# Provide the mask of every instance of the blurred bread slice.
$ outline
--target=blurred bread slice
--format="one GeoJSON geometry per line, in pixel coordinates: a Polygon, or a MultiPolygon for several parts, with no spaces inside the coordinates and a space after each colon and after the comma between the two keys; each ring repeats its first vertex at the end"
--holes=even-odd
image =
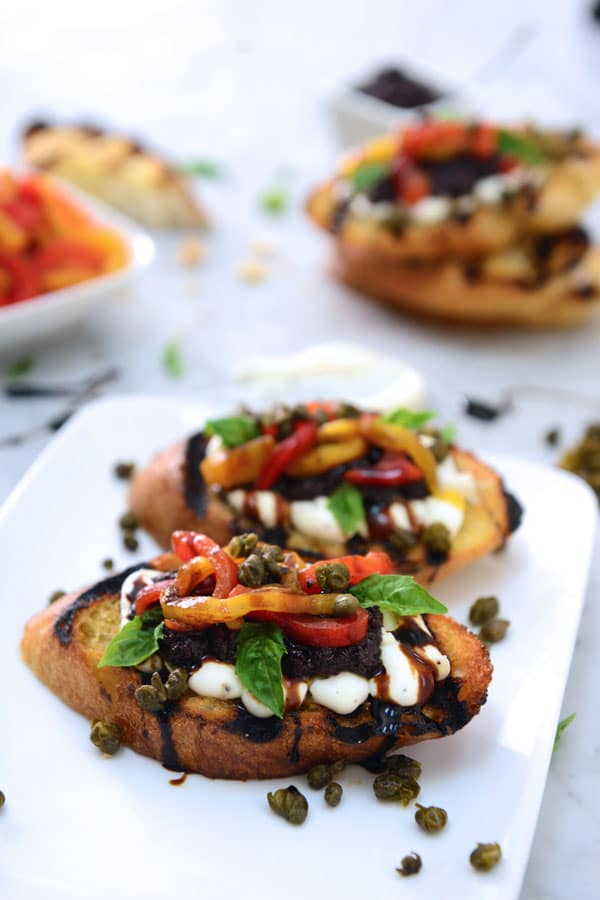
{"type": "Polygon", "coordinates": [[[62,126],[38,122],[30,125],[23,133],[22,144],[25,161],[32,168],[48,172],[61,178],[107,203],[149,228],[205,227],[207,223],[206,215],[197,202],[185,181],[169,163],[159,156],[145,150],[136,141],[89,126],[62,126]]]}

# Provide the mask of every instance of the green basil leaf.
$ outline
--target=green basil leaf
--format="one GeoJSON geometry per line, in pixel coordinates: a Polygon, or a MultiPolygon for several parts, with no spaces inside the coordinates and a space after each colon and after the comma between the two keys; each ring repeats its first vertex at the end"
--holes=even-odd
{"type": "Polygon", "coordinates": [[[497,148],[500,153],[515,157],[523,162],[535,165],[544,162],[544,156],[534,142],[522,136],[509,131],[499,130],[497,138],[497,148]]]}
{"type": "Polygon", "coordinates": [[[202,159],[191,159],[178,164],[177,168],[182,174],[193,177],[197,176],[214,178],[221,175],[221,169],[218,163],[212,160],[202,159]]]}
{"type": "Polygon", "coordinates": [[[281,660],[286,650],[281,629],[274,623],[244,622],[238,633],[236,653],[236,672],[245,688],[258,700],[266,706],[279,718],[283,718],[285,701],[283,688],[281,660]]]}
{"type": "Polygon", "coordinates": [[[227,447],[232,448],[243,444],[259,436],[260,430],[257,422],[253,418],[246,416],[240,416],[236,417],[228,417],[217,419],[207,421],[204,429],[204,433],[209,436],[218,435],[227,447]]]}
{"type": "Polygon", "coordinates": [[[97,667],[113,666],[126,667],[139,665],[159,650],[159,640],[163,634],[164,623],[160,606],[156,606],[145,611],[141,616],[137,616],[126,624],[115,636],[107,646],[97,667]]]}
{"type": "Polygon", "coordinates": [[[408,408],[400,407],[380,417],[380,421],[413,430],[418,429],[435,417],[436,413],[432,411],[416,411],[408,408]]]}
{"type": "Polygon", "coordinates": [[[440,428],[440,435],[442,439],[448,443],[452,443],[456,441],[457,435],[457,426],[451,423],[448,423],[440,428]]]}
{"type": "Polygon", "coordinates": [[[362,496],[358,488],[348,483],[342,483],[335,490],[328,500],[328,508],[334,516],[341,530],[345,536],[353,536],[365,518],[365,513],[362,496]]]}
{"type": "Polygon", "coordinates": [[[575,712],[558,723],[555,736],[552,753],[556,751],[558,747],[563,733],[573,721],[577,717],[575,712]]]}
{"type": "Polygon", "coordinates": [[[34,358],[30,356],[26,357],[23,357],[17,360],[7,368],[6,375],[10,378],[17,378],[30,373],[34,369],[35,363],[34,358]]]}
{"type": "Polygon", "coordinates": [[[427,613],[448,613],[447,608],[429,594],[427,590],[416,582],[412,576],[374,574],[350,588],[350,593],[357,597],[361,606],[365,608],[375,606],[402,616],[409,616],[427,613]]]}
{"type": "Polygon", "coordinates": [[[181,347],[181,342],[175,339],[167,343],[164,347],[162,353],[162,363],[167,373],[172,377],[177,378],[182,376],[185,372],[185,365],[181,347]]]}
{"type": "Polygon", "coordinates": [[[390,165],[387,163],[375,162],[366,164],[357,169],[352,176],[352,181],[354,189],[359,192],[367,190],[390,174],[390,165]]]}

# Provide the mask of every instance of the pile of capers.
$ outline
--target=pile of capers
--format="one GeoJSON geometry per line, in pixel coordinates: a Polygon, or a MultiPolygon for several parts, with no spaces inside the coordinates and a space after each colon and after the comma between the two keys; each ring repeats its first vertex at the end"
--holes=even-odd
{"type": "Polygon", "coordinates": [[[496,643],[504,638],[510,625],[510,620],[497,617],[500,610],[498,598],[494,596],[485,596],[477,599],[472,606],[469,613],[469,619],[472,625],[480,625],[479,638],[487,643],[496,643]]]}
{"type": "Polygon", "coordinates": [[[274,577],[279,578],[289,570],[283,565],[284,551],[276,545],[264,544],[258,545],[258,537],[254,534],[246,534],[232,539],[227,549],[236,558],[246,556],[238,567],[238,578],[240,583],[250,588],[257,588],[274,577]]]}
{"type": "Polygon", "coordinates": [[[150,684],[140,685],[135,692],[135,698],[142,709],[151,712],[157,712],[163,709],[168,701],[175,701],[181,698],[188,688],[188,674],[183,668],[175,668],[169,674],[164,684],[159,673],[155,671],[151,677],[150,684]]]}

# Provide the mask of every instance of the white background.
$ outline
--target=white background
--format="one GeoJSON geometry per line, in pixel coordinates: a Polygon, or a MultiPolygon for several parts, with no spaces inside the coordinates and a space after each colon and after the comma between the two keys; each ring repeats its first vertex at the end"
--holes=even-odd
{"type": "MultiPolygon", "coordinates": [[[[490,334],[427,326],[395,317],[329,283],[322,272],[327,243],[304,219],[300,205],[311,183],[331,170],[336,145],[325,100],[345,82],[386,60],[413,61],[445,80],[461,83],[474,106],[491,116],[530,117],[586,126],[600,136],[600,28],[590,21],[586,3],[561,1],[501,3],[381,0],[367,2],[176,2],[31,3],[3,4],[0,37],[0,141],[3,160],[16,159],[14,139],[20,122],[34,114],[87,118],[127,129],[178,156],[216,159],[226,171],[222,180],[201,187],[214,222],[203,268],[187,273],[177,261],[178,238],[161,239],[157,262],[135,289],[62,342],[34,350],[37,377],[77,377],[114,361],[121,369],[117,391],[195,392],[215,403],[232,403],[238,393],[230,378],[233,363],[249,352],[290,350],[323,338],[350,338],[401,357],[423,370],[431,383],[431,405],[458,423],[463,442],[553,462],[554,454],[541,441],[545,427],[560,423],[572,438],[590,418],[600,418],[600,400],[592,408],[521,394],[515,412],[491,426],[472,422],[459,415],[459,399],[464,390],[492,399],[508,386],[518,384],[569,387],[600,398],[598,355],[600,320],[573,334],[490,334]],[[248,256],[250,242],[267,229],[277,248],[264,285],[240,284],[233,272],[237,261],[248,256]],[[298,208],[281,222],[270,223],[258,212],[257,195],[283,168],[298,208]],[[177,382],[160,368],[161,347],[173,336],[182,337],[188,372],[177,382]],[[517,29],[531,39],[513,61],[488,65],[517,29]]],[[[600,566],[597,561],[564,705],[564,715],[577,710],[577,718],[553,761],[523,895],[528,900],[596,897],[600,745],[594,684],[600,679],[598,658],[600,566]]],[[[58,411],[62,404],[0,400],[0,436],[33,424],[58,411]]],[[[0,497],[4,497],[44,444],[46,437],[0,452],[0,497]]],[[[23,353],[17,347],[0,366],[23,353]]]]}

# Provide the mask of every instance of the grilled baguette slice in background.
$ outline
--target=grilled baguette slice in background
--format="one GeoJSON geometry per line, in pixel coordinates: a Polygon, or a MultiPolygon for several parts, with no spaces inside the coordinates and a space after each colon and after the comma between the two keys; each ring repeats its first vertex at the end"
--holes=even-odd
{"type": "Polygon", "coordinates": [[[111,205],[150,228],[204,227],[207,223],[207,218],[184,180],[173,166],[160,156],[147,151],[138,143],[124,136],[110,133],[98,128],[86,126],[65,126],[36,122],[26,129],[23,136],[23,155],[28,165],[60,177],[111,205]]]}
{"type": "MultiPolygon", "coordinates": [[[[119,628],[119,590],[124,574],[115,576],[81,593],[68,595],[33,617],[26,626],[21,647],[23,659],[43,683],[71,707],[89,719],[100,719],[120,725],[123,742],[139,753],[157,759],[170,768],[200,773],[210,777],[237,779],[280,777],[302,772],[316,764],[344,760],[358,763],[388,750],[450,735],[466,725],[486,700],[492,669],[487,650],[478,638],[448,616],[428,615],[424,617],[442,652],[449,657],[453,673],[437,686],[427,705],[406,708],[367,701],[353,715],[340,716],[312,702],[303,710],[287,713],[283,718],[255,719],[237,703],[201,697],[190,692],[158,713],[142,711],[135,698],[135,690],[142,682],[142,674],[135,669],[96,667],[106,646],[119,628]]],[[[83,727],[81,741],[88,740],[83,727]]]]}
{"type": "MultiPolygon", "coordinates": [[[[188,444],[181,442],[161,452],[135,476],[130,489],[129,506],[136,515],[142,527],[150,533],[161,546],[168,547],[172,532],[178,529],[189,529],[208,534],[219,543],[226,545],[234,533],[234,515],[225,504],[209,492],[205,493],[205,511],[199,515],[189,504],[190,479],[195,479],[198,490],[203,489],[197,463],[194,470],[189,448],[193,448],[193,437],[188,444]]],[[[448,558],[439,565],[432,565],[427,559],[422,545],[417,545],[402,561],[396,563],[398,572],[412,575],[422,584],[429,584],[465,567],[477,559],[502,546],[518,523],[513,519],[514,500],[505,492],[500,475],[468,452],[455,447],[450,451],[458,469],[472,473],[478,483],[479,501],[468,506],[463,527],[454,540],[448,558]]],[[[373,541],[369,546],[369,550],[388,549],[373,541]]],[[[247,522],[248,530],[256,530],[256,523],[247,522]]]]}

